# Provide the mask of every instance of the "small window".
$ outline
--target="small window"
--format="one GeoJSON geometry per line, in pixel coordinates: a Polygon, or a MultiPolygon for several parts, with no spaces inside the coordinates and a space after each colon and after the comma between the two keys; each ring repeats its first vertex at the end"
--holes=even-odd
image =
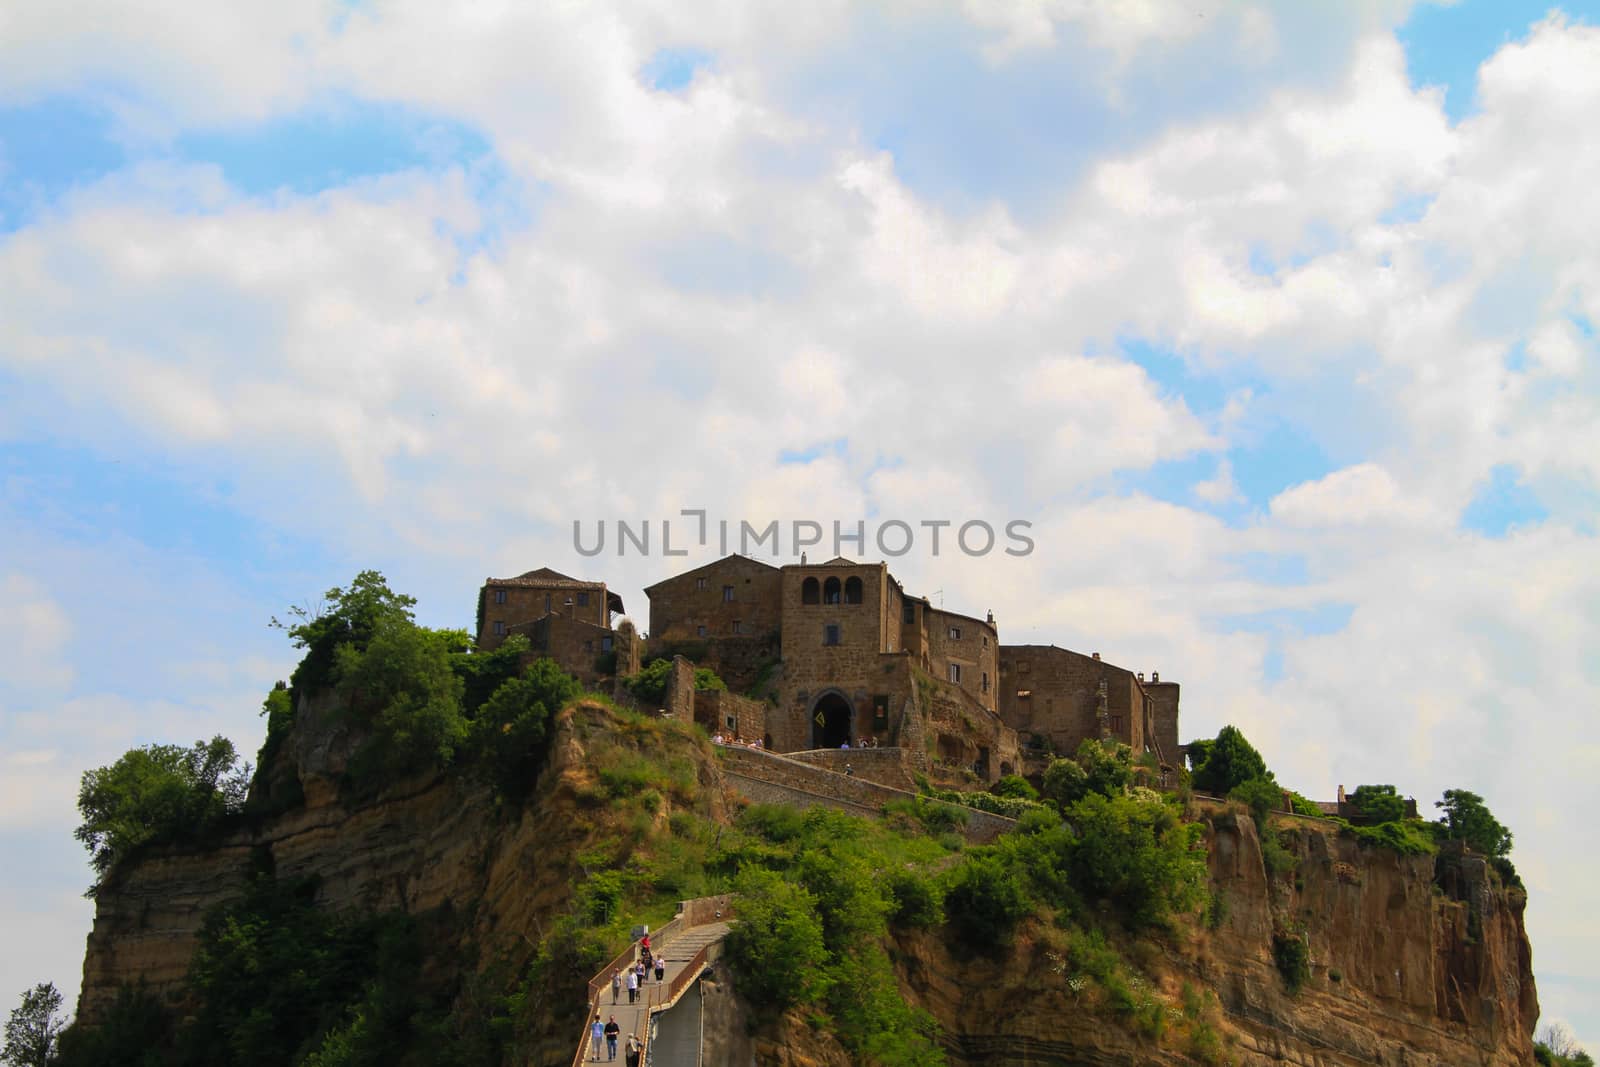
{"type": "Polygon", "coordinates": [[[544,606],[546,614],[552,612],[552,595],[547,593],[545,596],[545,602],[544,606]]]}
{"type": "Polygon", "coordinates": [[[840,643],[840,627],[836,624],[829,624],[824,626],[824,646],[838,646],[840,643]]]}
{"type": "Polygon", "coordinates": [[[707,590],[709,585],[708,578],[700,577],[696,579],[696,590],[707,590]]]}
{"type": "Polygon", "coordinates": [[[989,647],[989,639],[987,635],[982,636],[982,646],[985,648],[989,647]]]}
{"type": "Polygon", "coordinates": [[[983,672],[981,676],[981,692],[987,694],[989,690],[989,678],[987,672],[983,672]]]}
{"type": "Polygon", "coordinates": [[[844,584],[844,602],[848,604],[863,604],[863,583],[859,577],[851,576],[844,584]]]}
{"type": "Polygon", "coordinates": [[[497,636],[504,636],[506,632],[506,627],[504,621],[493,621],[493,633],[497,636]]]}
{"type": "Polygon", "coordinates": [[[495,592],[494,603],[502,605],[507,602],[507,591],[504,589],[497,589],[495,592]]]}
{"type": "Polygon", "coordinates": [[[816,577],[807,577],[802,584],[802,593],[801,600],[803,604],[820,604],[820,585],[816,577]]]}
{"type": "Polygon", "coordinates": [[[911,602],[905,602],[903,610],[903,623],[912,625],[915,621],[915,605],[911,602]]]}
{"type": "Polygon", "coordinates": [[[828,604],[839,604],[841,600],[841,583],[837,577],[831,577],[825,580],[823,588],[823,603],[828,604]]]}
{"type": "Polygon", "coordinates": [[[734,587],[730,585],[724,585],[722,588],[722,598],[724,602],[732,602],[734,599],[734,587]]]}
{"type": "Polygon", "coordinates": [[[576,594],[576,603],[578,607],[587,607],[589,604],[590,594],[585,591],[581,591],[576,594]]]}
{"type": "Polygon", "coordinates": [[[743,625],[741,620],[734,620],[732,623],[732,632],[735,634],[743,634],[743,625]]]}
{"type": "Polygon", "coordinates": [[[953,663],[948,665],[948,680],[953,683],[959,683],[961,680],[961,665],[953,663]]]}
{"type": "Polygon", "coordinates": [[[959,627],[950,627],[948,633],[950,640],[960,640],[961,636],[961,631],[959,627]]]}
{"type": "Polygon", "coordinates": [[[737,728],[737,721],[735,716],[730,715],[726,717],[726,726],[731,729],[737,728]]]}
{"type": "Polygon", "coordinates": [[[603,653],[611,653],[614,649],[614,639],[609,636],[601,638],[601,649],[603,653]]]}
{"type": "Polygon", "coordinates": [[[698,625],[696,628],[696,633],[697,637],[707,637],[707,627],[704,625],[698,625]]]}

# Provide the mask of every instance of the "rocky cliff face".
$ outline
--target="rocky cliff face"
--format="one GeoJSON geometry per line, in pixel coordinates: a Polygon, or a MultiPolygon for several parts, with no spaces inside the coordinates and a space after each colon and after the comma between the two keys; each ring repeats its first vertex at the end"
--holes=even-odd
{"type": "MultiPolygon", "coordinates": [[[[1278,830],[1299,864],[1292,874],[1269,878],[1255,826],[1248,816],[1207,812],[1211,881],[1226,906],[1211,925],[1196,923],[1169,939],[1141,944],[1137,963],[1174,1002],[1186,982],[1215,991],[1223,1059],[1245,1067],[1285,1063],[1322,1066],[1471,1067],[1532,1063],[1530,1035],[1538,1014],[1520,892],[1503,888],[1480,860],[1469,857],[1402,856],[1345,839],[1315,820],[1290,820],[1278,830]],[[1291,995],[1273,959],[1274,936],[1301,931],[1309,948],[1309,981],[1291,995]]],[[[275,773],[296,776],[306,803],[208,850],[154,849],[118,870],[100,893],[85,960],[78,1017],[90,1024],[104,1017],[121,984],[138,981],[179,1003],[197,934],[208,910],[236,895],[253,869],[268,861],[281,877],[316,875],[322,904],[333,909],[449,910],[460,916],[461,937],[486,957],[524,958],[570,898],[587,832],[574,799],[586,777],[584,734],[604,725],[605,710],[580,708],[564,716],[536,799],[516,816],[500,811],[485,789],[448,777],[403,783],[365,804],[341,803],[335,782],[351,747],[326,709],[308,708],[285,746],[275,773]]],[[[1191,1064],[1190,1053],[1135,1034],[1115,1017],[1092,1013],[1052,965],[1043,932],[1026,930],[996,958],[956,959],[934,934],[905,935],[893,948],[904,989],[943,1026],[952,1064],[1191,1064]]],[[[707,985],[708,1039],[727,1052],[725,1063],[820,1067],[850,1062],[839,1045],[796,1013],[750,1034],[747,1009],[721,975],[722,986],[707,985]]],[[[530,1047],[530,1063],[565,1063],[575,1022],[552,1003],[548,1038],[530,1047]]],[[[710,753],[693,748],[703,791],[720,815],[722,784],[710,753]]],[[[586,976],[573,977],[576,997],[586,976]]]]}

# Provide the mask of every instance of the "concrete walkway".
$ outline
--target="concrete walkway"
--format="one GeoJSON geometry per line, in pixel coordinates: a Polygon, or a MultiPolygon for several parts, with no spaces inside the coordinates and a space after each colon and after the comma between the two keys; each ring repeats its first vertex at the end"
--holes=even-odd
{"type": "MultiPolygon", "coordinates": [[[[666,966],[663,981],[655,982],[653,969],[636,1002],[629,1005],[624,973],[623,987],[614,1005],[609,983],[602,989],[597,1004],[591,1004],[585,1026],[584,1063],[594,1062],[587,1037],[597,1011],[603,1024],[614,1016],[620,1028],[616,1062],[623,1063],[629,1033],[644,1041],[649,1012],[668,1008],[667,997],[674,981],[703,947],[720,940],[727,933],[730,924],[725,921],[690,927],[676,934],[663,945],[652,945],[652,951],[658,951],[666,966]]],[[[609,1062],[602,1042],[600,1062],[609,1062]]]]}

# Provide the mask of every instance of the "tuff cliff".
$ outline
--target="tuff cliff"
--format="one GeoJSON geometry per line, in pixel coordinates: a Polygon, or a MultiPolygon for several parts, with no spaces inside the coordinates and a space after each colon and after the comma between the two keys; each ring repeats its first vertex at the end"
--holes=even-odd
{"type": "MultiPolygon", "coordinates": [[[[618,741],[612,711],[583,705],[559,717],[547,767],[529,804],[510,810],[468,779],[446,774],[405,782],[366,800],[341,799],[339,779],[356,741],[329,708],[310,702],[261,780],[294,781],[305,802],[227,837],[213,848],[153,848],[121,865],[100,891],[84,965],[79,1018],[90,1025],[106,1016],[121,984],[139,981],[182,1012],[188,968],[206,913],[238,894],[252,872],[268,865],[280,877],[315,876],[320,907],[447,915],[450,945],[438,944],[433,970],[503,961],[524,969],[556,918],[566,912],[607,832],[592,819],[595,745],[631,744],[639,756],[682,760],[694,779],[683,796],[640,815],[642,835],[664,829],[676,803],[719,821],[736,801],[708,747],[688,734],[618,741]]],[[[1425,1067],[1532,1063],[1530,1036],[1538,1014],[1520,891],[1505,888],[1481,861],[1469,856],[1404,856],[1341,836],[1331,824],[1287,817],[1273,829],[1298,862],[1292,872],[1270,877],[1255,824],[1249,816],[1214,805],[1191,813],[1205,824],[1214,899],[1211,921],[1184,921],[1171,935],[1121,946],[1160,996],[1177,1006],[1187,986],[1215,993],[1210,1011],[1219,1040],[1216,1062],[1425,1067]],[[1309,951],[1309,980],[1292,995],[1274,959],[1275,936],[1301,932],[1309,951]]],[[[1061,972],[1051,931],[1033,923],[990,956],[958,957],[938,933],[898,933],[890,949],[905,996],[933,1013],[952,1063],[1121,1065],[1197,1063],[1192,1051],[1085,1000],[1061,972]]],[[[851,1062],[841,1045],[798,1012],[751,1027],[759,1016],[720,970],[707,988],[709,1036],[731,1064],[833,1065],[851,1062]]],[[[587,973],[544,972],[512,1063],[568,1063],[587,973]]]]}

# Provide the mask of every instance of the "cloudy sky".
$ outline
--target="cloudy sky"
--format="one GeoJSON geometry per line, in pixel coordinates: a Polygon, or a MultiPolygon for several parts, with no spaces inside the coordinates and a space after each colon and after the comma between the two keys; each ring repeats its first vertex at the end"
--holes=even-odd
{"type": "Polygon", "coordinates": [[[0,7],[0,872],[0,997],[46,978],[73,994],[91,914],[85,853],[71,838],[78,773],[139,744],[225,734],[253,753],[261,698],[294,657],[268,619],[371,566],[419,598],[423,622],[470,626],[480,580],[544,565],[609,581],[643,619],[642,588],[686,561],[575,553],[571,524],[668,519],[691,507],[734,521],[1030,520],[1037,550],[1025,558],[915,549],[894,564],[906,584],[962,611],[995,611],[1004,640],[1057,643],[1182,681],[1185,738],[1239,724],[1288,783],[1315,797],[1363,782],[1393,782],[1428,808],[1446,787],[1475,789],[1515,831],[1544,1013],[1600,1044],[1600,917],[1595,914],[1600,618],[1600,5],[1453,4],[995,0],[958,4],[480,4],[291,0],[265,6],[10,0],[0,7]]]}

